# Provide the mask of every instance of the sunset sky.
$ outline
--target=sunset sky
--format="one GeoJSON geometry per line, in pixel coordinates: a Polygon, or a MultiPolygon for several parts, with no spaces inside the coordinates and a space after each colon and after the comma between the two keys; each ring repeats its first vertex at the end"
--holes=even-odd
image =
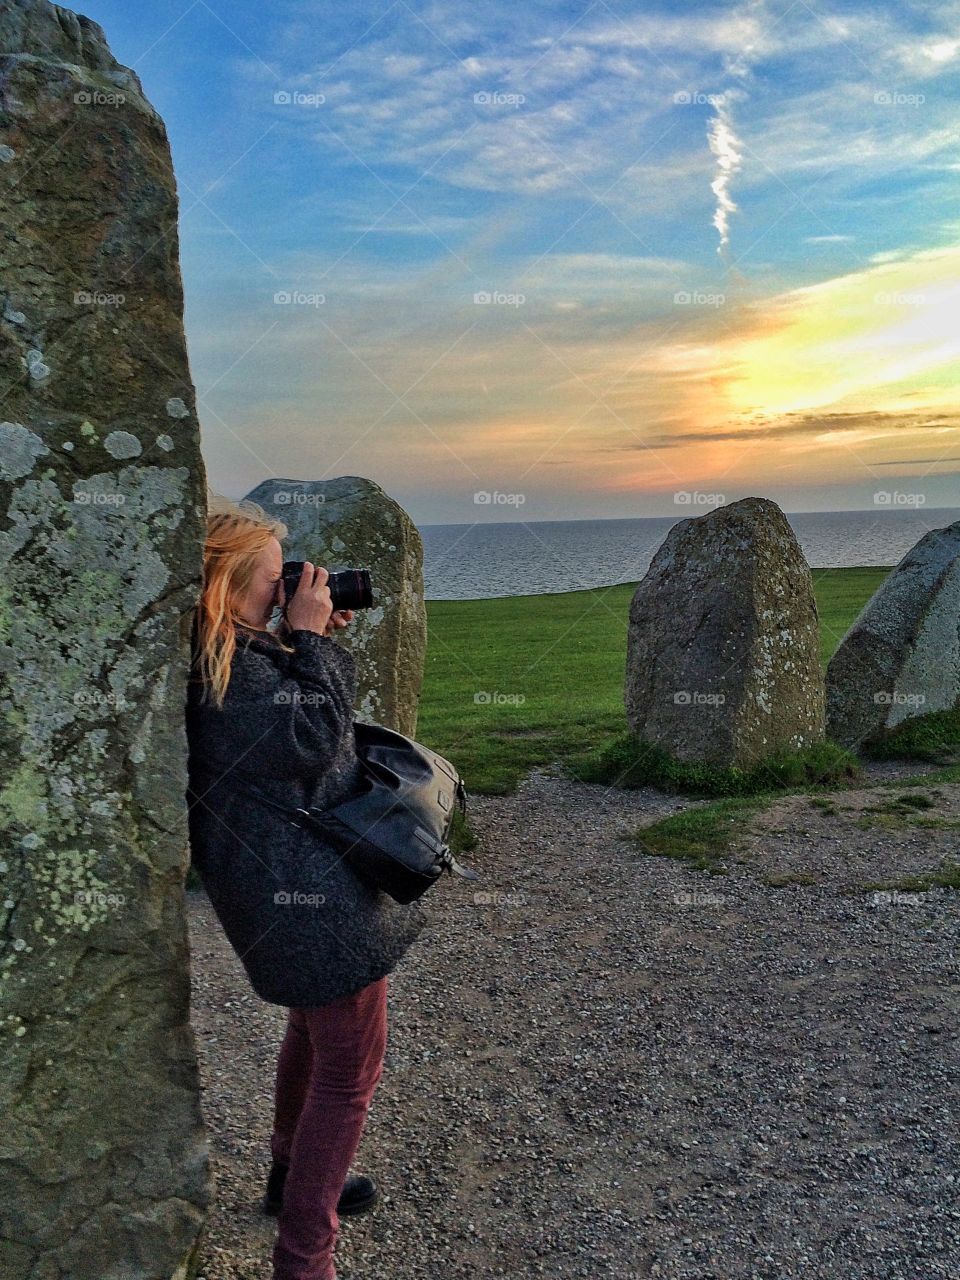
{"type": "Polygon", "coordinates": [[[878,491],[933,507],[960,506],[960,207],[960,4],[826,6],[803,0],[674,8],[604,3],[284,3],[94,0],[76,7],[103,25],[118,60],[135,68],[169,129],[179,185],[187,331],[211,485],[237,498],[270,476],[317,479],[355,473],[375,479],[421,523],[679,514],[677,494],[768,495],[789,511],[873,508],[878,491]]]}

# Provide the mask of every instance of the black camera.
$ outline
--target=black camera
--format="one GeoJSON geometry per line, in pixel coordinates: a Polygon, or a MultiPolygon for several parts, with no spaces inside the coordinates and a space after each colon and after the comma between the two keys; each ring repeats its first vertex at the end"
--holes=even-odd
{"type": "MultiPolygon", "coordinates": [[[[371,578],[369,571],[360,569],[347,569],[334,573],[330,573],[326,584],[330,592],[334,611],[366,609],[372,607],[373,602],[371,578]]],[[[282,574],[286,602],[288,605],[297,590],[305,562],[299,561],[287,561],[283,563],[282,574]]]]}

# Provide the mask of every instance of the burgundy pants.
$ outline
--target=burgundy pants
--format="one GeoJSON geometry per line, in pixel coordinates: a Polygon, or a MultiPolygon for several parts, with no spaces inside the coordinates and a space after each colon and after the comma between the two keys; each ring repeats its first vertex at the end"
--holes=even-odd
{"type": "Polygon", "coordinates": [[[386,976],[355,993],[318,1008],[288,1009],[288,1020],[277,1066],[274,1129],[270,1143],[274,1160],[289,1165],[273,1256],[274,1280],[337,1280],[333,1257],[339,1226],[337,1203],[362,1136],[370,1103],[382,1074],[387,1035],[387,980],[386,976]]]}

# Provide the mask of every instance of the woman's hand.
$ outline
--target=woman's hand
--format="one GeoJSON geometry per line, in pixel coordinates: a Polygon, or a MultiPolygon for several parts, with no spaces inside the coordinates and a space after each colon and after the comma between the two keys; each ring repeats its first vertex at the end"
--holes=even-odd
{"type": "Polygon", "coordinates": [[[299,583],[286,611],[286,624],[290,631],[302,629],[314,631],[329,638],[336,629],[346,627],[355,615],[353,610],[333,611],[332,601],[327,583],[329,575],[325,568],[305,562],[299,583]]]}
{"type": "Polygon", "coordinates": [[[286,620],[290,630],[309,630],[327,636],[333,611],[332,602],[327,582],[329,576],[326,569],[306,561],[296,589],[286,608],[286,620]]]}
{"type": "Polygon", "coordinates": [[[332,635],[335,629],[346,627],[355,615],[353,610],[332,611],[327,629],[324,634],[328,636],[332,635]]]}

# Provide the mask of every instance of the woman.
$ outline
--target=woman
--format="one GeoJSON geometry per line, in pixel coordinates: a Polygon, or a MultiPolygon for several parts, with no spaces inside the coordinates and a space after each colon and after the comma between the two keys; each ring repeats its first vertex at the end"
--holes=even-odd
{"type": "Polygon", "coordinates": [[[204,552],[203,588],[193,627],[193,664],[186,709],[189,750],[189,826],[192,858],[211,903],[258,996],[289,1009],[278,1063],[270,1172],[264,1209],[280,1213],[273,1259],[275,1280],[336,1280],[333,1258],[341,1213],[363,1211],[378,1194],[371,1178],[347,1177],[382,1070],[386,1039],[387,978],[427,921],[419,904],[402,905],[364,882],[317,834],[288,823],[282,814],[244,790],[246,778],[284,805],[327,807],[356,794],[362,776],[351,729],[358,684],[353,656],[331,637],[353,619],[352,611],[333,612],[326,570],[306,562],[297,590],[287,605],[281,580],[283,526],[254,504],[212,503],[204,552]],[[271,631],[273,614],[286,604],[286,619],[271,631]]]}

